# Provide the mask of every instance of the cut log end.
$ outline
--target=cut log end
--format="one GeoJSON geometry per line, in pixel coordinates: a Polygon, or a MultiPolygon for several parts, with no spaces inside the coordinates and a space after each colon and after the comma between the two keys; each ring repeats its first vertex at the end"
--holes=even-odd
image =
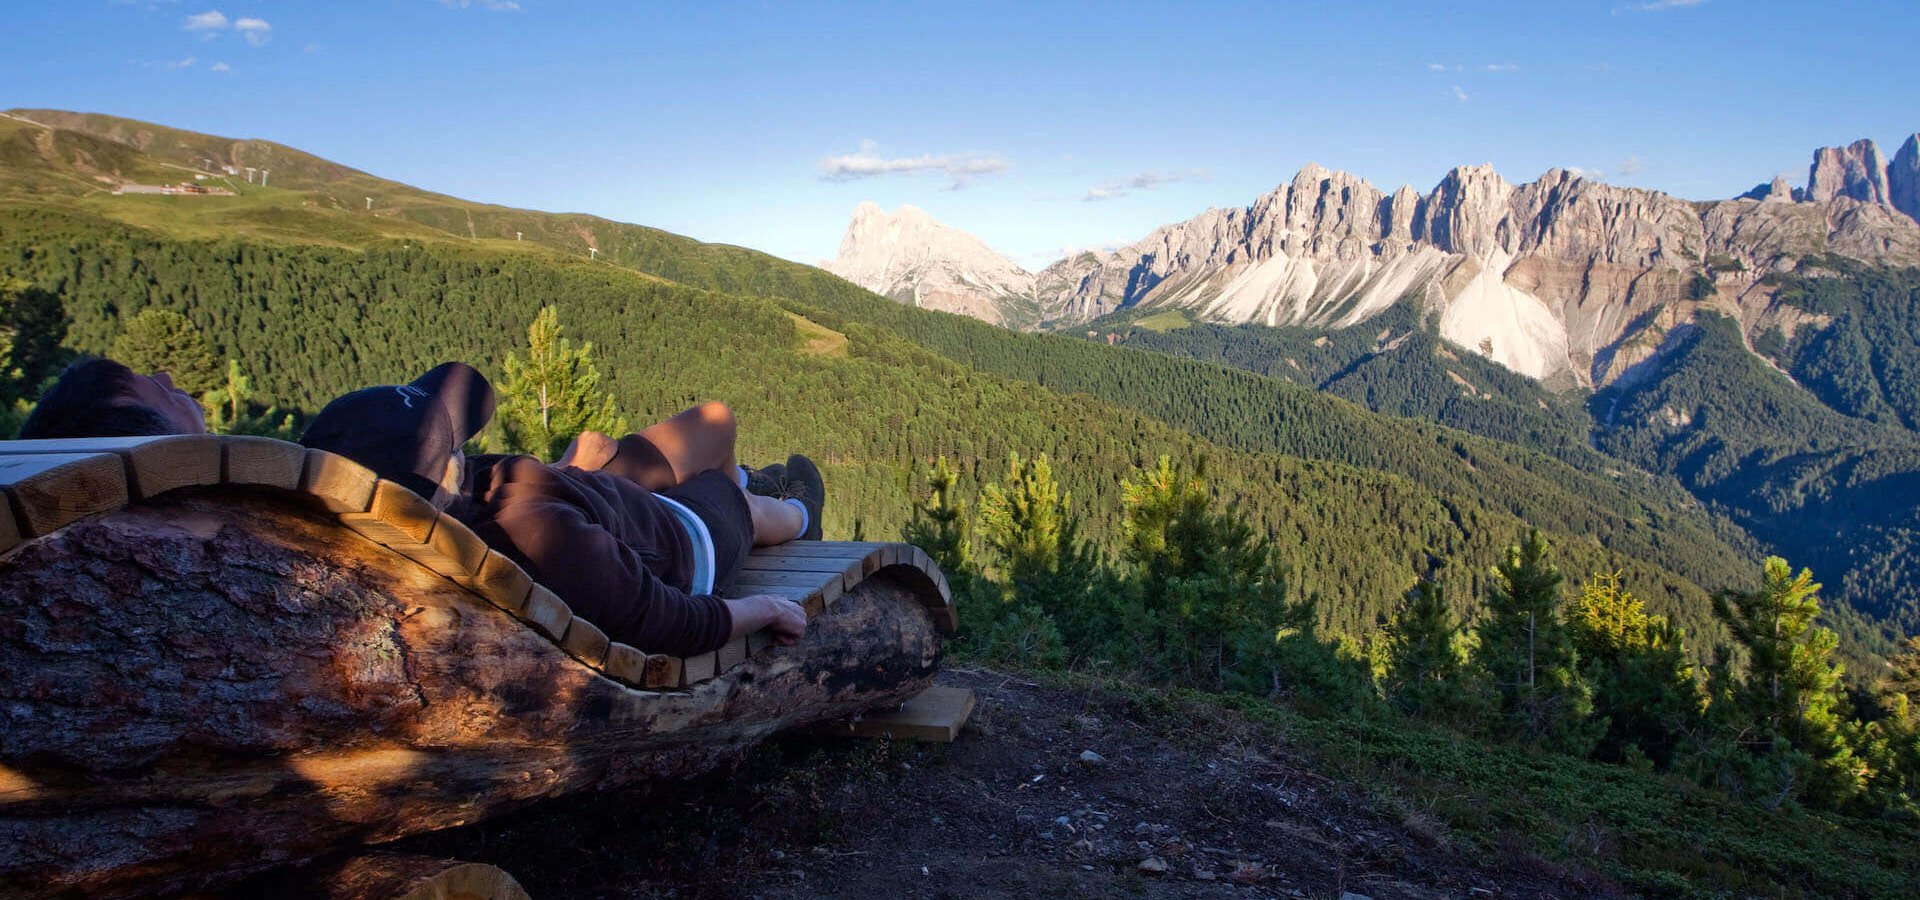
{"type": "Polygon", "coordinates": [[[340,860],[325,861],[263,878],[241,886],[232,896],[282,897],[291,900],[530,900],[529,895],[509,873],[493,865],[450,859],[389,853],[367,853],[340,860]]]}

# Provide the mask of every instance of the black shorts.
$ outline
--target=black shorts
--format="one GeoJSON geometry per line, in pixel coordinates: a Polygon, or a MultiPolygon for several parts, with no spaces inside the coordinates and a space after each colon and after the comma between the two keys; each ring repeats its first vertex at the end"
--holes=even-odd
{"type": "Polygon", "coordinates": [[[737,578],[753,545],[751,514],[745,497],[737,482],[737,473],[724,473],[718,470],[709,470],[697,474],[686,482],[658,492],[692,510],[706,525],[713,541],[715,553],[714,581],[716,595],[725,592],[737,578]]]}

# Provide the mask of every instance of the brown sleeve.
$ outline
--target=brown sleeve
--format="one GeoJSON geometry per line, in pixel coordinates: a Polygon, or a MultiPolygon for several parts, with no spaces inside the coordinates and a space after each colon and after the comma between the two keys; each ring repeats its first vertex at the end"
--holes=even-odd
{"type": "MultiPolygon", "coordinates": [[[[708,652],[723,646],[732,634],[732,615],[724,602],[716,596],[690,594],[660,580],[646,564],[641,552],[617,539],[607,528],[590,520],[580,507],[553,496],[529,496],[516,503],[510,495],[497,505],[492,523],[538,580],[564,599],[576,614],[596,624],[611,637],[646,652],[685,656],[708,652]]],[[[520,484],[505,486],[509,495],[520,484]]]]}

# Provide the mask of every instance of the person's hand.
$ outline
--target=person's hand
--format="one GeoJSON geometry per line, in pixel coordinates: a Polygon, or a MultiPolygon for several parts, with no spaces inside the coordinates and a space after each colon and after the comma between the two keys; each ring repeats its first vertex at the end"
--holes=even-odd
{"type": "Polygon", "coordinates": [[[782,598],[769,596],[764,598],[772,608],[772,618],[767,627],[772,633],[776,643],[782,646],[791,646],[800,642],[807,625],[807,618],[804,608],[792,601],[782,598]]]}
{"type": "Polygon", "coordinates": [[[769,595],[759,595],[725,601],[733,616],[732,637],[736,638],[765,629],[771,631],[776,644],[790,646],[798,643],[804,634],[807,623],[806,611],[798,604],[780,597],[769,595]]]}

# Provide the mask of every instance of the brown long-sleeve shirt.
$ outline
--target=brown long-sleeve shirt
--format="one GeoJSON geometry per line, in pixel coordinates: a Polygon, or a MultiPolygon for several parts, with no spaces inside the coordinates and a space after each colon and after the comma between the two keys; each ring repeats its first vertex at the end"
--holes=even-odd
{"type": "Polygon", "coordinates": [[[516,561],[569,604],[573,611],[601,628],[613,639],[647,652],[686,656],[715,650],[725,643],[733,630],[730,611],[718,596],[689,594],[693,555],[691,540],[672,512],[646,489],[618,474],[545,464],[530,456],[483,456],[470,458],[468,501],[455,511],[485,542],[516,561]]]}

